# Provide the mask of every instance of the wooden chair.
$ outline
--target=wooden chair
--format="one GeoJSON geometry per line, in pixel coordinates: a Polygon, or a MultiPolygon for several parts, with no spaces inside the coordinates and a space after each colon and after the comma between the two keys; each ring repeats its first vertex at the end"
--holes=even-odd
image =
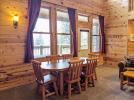
{"type": "MultiPolygon", "coordinates": [[[[98,53],[97,54],[93,53],[89,53],[89,55],[88,53],[89,59],[96,59],[97,61],[96,68],[97,66],[97,65],[99,62],[99,57],[100,57],[98,53]]],[[[95,69],[95,74],[94,78],[95,76],[95,80],[97,80],[97,76],[96,71],[95,69]]]]}
{"type": "Polygon", "coordinates": [[[79,88],[79,92],[81,93],[80,79],[80,75],[82,67],[83,61],[81,60],[72,60],[74,61],[70,61],[69,64],[69,68],[67,73],[67,77],[65,78],[65,82],[67,82],[68,86],[68,96],[69,100],[71,97],[71,90],[72,90],[71,86],[73,83],[77,83],[77,84],[79,88]]]}
{"type": "Polygon", "coordinates": [[[62,56],[63,60],[69,59],[74,57],[73,56],[72,54],[63,54],[62,56]]]}
{"type": "Polygon", "coordinates": [[[98,61],[99,59],[100,54],[98,53],[88,53],[88,57],[90,58],[94,58],[92,59],[96,58],[98,61]]]}
{"type": "Polygon", "coordinates": [[[42,93],[42,99],[45,100],[47,99],[44,99],[48,96],[55,94],[58,95],[58,90],[56,84],[56,78],[53,76],[49,74],[44,76],[43,75],[41,67],[41,63],[39,61],[33,60],[32,63],[34,71],[36,78],[36,83],[37,81],[38,88],[42,93]],[[48,86],[49,84],[53,84],[55,92],[49,92],[47,88],[47,84],[48,86]]]}
{"type": "Polygon", "coordinates": [[[48,63],[59,62],[60,56],[58,55],[49,55],[51,56],[46,56],[46,58],[48,62],[48,63]]]}
{"type": "Polygon", "coordinates": [[[85,72],[83,72],[85,76],[85,85],[84,83],[85,87],[85,90],[87,90],[89,79],[92,81],[92,85],[94,86],[94,76],[96,76],[96,72],[95,69],[96,71],[97,60],[95,59],[87,59],[86,62],[87,60],[87,64],[85,72]]]}
{"type": "Polygon", "coordinates": [[[120,85],[120,89],[123,90],[124,89],[124,85],[133,86],[134,86],[134,68],[126,68],[126,71],[125,72],[121,72],[120,77],[121,80],[120,85]]]}
{"type": "MultiPolygon", "coordinates": [[[[48,63],[52,63],[59,62],[60,58],[60,56],[58,55],[49,55],[51,56],[46,56],[47,61],[48,63]]],[[[56,72],[52,72],[54,71],[50,72],[51,74],[57,77],[58,77],[58,73],[56,72]]]]}
{"type": "MultiPolygon", "coordinates": [[[[42,62],[48,62],[47,58],[45,57],[41,57],[43,58],[37,58],[37,61],[42,62]]],[[[50,73],[48,70],[44,70],[42,71],[44,76],[45,75],[46,75],[50,73]]]]}

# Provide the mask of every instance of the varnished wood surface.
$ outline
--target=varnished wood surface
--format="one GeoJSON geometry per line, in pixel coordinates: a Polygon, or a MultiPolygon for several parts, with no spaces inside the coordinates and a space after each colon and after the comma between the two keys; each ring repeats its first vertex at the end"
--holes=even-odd
{"type": "Polygon", "coordinates": [[[50,63],[46,62],[42,62],[41,64],[41,68],[45,70],[54,71],[61,71],[65,70],[69,68],[69,63],[68,62],[73,59],[74,60],[78,60],[79,59],[84,60],[83,64],[86,64],[86,61],[87,57],[77,57],[73,58],[69,60],[61,60],[58,62],[50,63]]]}
{"type": "Polygon", "coordinates": [[[65,61],[61,61],[63,62],[57,62],[53,63],[43,62],[41,64],[41,68],[47,70],[56,71],[59,70],[57,71],[62,71],[66,69],[68,69],[69,65],[69,63],[65,61]]]}
{"type": "Polygon", "coordinates": [[[122,1],[124,0],[104,0],[106,1],[105,4],[105,9],[106,7],[105,13],[106,11],[105,18],[105,25],[106,41],[106,51],[107,51],[106,56],[106,60],[108,60],[105,62],[111,65],[117,66],[118,62],[119,61],[126,55],[127,55],[127,39],[128,33],[127,35],[128,27],[128,4],[127,6],[126,0],[122,1]],[[118,60],[116,60],[117,58],[118,60]]]}
{"type": "MultiPolygon", "coordinates": [[[[134,55],[134,41],[133,41],[130,39],[132,34],[133,36],[134,34],[134,21],[132,20],[128,22],[128,55],[130,56],[134,55]]],[[[134,17],[134,14],[133,15],[134,17]]]]}
{"type": "Polygon", "coordinates": [[[43,70],[54,71],[59,72],[59,85],[60,83],[59,87],[60,95],[63,95],[63,91],[64,89],[63,85],[65,84],[63,82],[64,78],[63,80],[64,75],[64,71],[66,71],[69,67],[69,61],[76,60],[84,60],[83,65],[83,67],[86,63],[86,61],[87,57],[74,57],[76,58],[72,58],[69,60],[61,60],[58,62],[53,63],[43,62],[41,63],[41,67],[43,70]]]}
{"type": "MultiPolygon", "coordinates": [[[[127,40],[128,34],[127,30],[128,24],[127,26],[128,20],[128,11],[127,6],[124,6],[124,3],[122,3],[123,0],[112,1],[110,0],[102,0],[107,2],[102,3],[101,1],[96,0],[88,1],[91,3],[87,3],[88,0],[83,1],[83,0],[55,0],[43,0],[45,1],[59,5],[67,7],[72,7],[78,6],[75,8],[79,8],[80,12],[85,13],[89,13],[102,14],[103,16],[103,12],[106,12],[105,17],[105,30],[107,41],[106,39],[107,52],[107,56],[106,58],[108,63],[112,65],[113,64],[117,63],[123,56],[127,54],[127,49],[129,50],[128,54],[132,54],[134,50],[134,49],[130,48],[129,47],[133,47],[133,43],[128,42],[128,48],[127,47],[127,40]]],[[[7,69],[7,66],[12,66],[10,67],[12,71],[17,70],[11,68],[15,66],[13,65],[16,64],[22,68],[20,64],[23,64],[24,56],[25,44],[28,19],[27,18],[27,0],[0,0],[0,5],[1,11],[0,15],[1,19],[0,28],[0,67],[4,67],[2,69],[7,70],[5,71],[10,71],[10,69],[7,69]],[[19,27],[16,29],[13,28],[12,23],[12,16],[17,13],[18,14],[20,18],[19,23],[19,27]]],[[[13,81],[5,83],[0,83],[0,88],[6,89],[20,85],[20,79],[25,85],[25,83],[29,83],[29,80],[33,80],[32,78],[28,76],[28,78],[23,78],[16,79],[13,81]]],[[[54,42],[53,42],[52,46],[53,54],[56,54],[57,50],[55,39],[58,37],[55,34],[55,26],[53,23],[52,28],[53,26],[52,33],[52,38],[54,42]]],[[[134,18],[134,13],[132,12],[129,16],[129,17],[134,18]]],[[[29,67],[27,67],[25,73],[29,72],[29,67]]],[[[54,19],[55,19],[55,16],[50,16],[54,19]]],[[[22,73],[17,71],[18,75],[22,73]]],[[[52,11],[52,15],[54,15],[52,11]]],[[[46,4],[46,2],[43,3],[46,4]]]]}
{"type": "MultiPolygon", "coordinates": [[[[30,83],[34,81],[34,77],[28,74],[32,71],[32,66],[30,65],[25,65],[24,63],[25,47],[27,32],[28,18],[27,8],[28,10],[28,0],[0,0],[0,12],[1,10],[0,17],[0,70],[3,70],[7,72],[8,75],[8,77],[16,77],[17,76],[13,74],[17,74],[18,75],[17,78],[15,78],[11,80],[6,80],[6,82],[1,82],[0,85],[0,90],[3,90],[19,86],[30,83]],[[14,29],[12,21],[12,18],[16,13],[19,17],[19,23],[18,28],[14,29]],[[22,74],[26,76],[20,77],[22,74]],[[21,66],[24,65],[25,67],[21,66]],[[8,74],[8,73],[12,73],[10,74],[8,74]],[[17,69],[16,67],[17,65],[17,69]]],[[[56,20],[55,9],[56,5],[54,4],[59,4],[64,7],[74,7],[77,9],[78,7],[80,11],[84,13],[88,13],[103,14],[102,8],[103,4],[102,2],[97,0],[94,2],[94,0],[93,0],[88,3],[91,6],[88,5],[85,6],[87,0],[83,2],[84,1],[74,0],[76,1],[72,0],[42,0],[45,1],[51,2],[48,4],[52,3],[55,5],[50,8],[53,9],[51,13],[51,21],[54,22],[50,24],[52,24],[51,39],[53,40],[51,44],[52,55],[57,53],[57,47],[56,43],[57,35],[55,34],[56,32],[56,23],[55,18],[56,20]],[[93,1],[93,2],[91,5],[91,3],[93,1]],[[79,6],[78,4],[79,2],[79,6]]],[[[43,3],[41,3],[45,6],[47,3],[45,2],[43,3]]],[[[45,59],[40,59],[43,60],[45,59]]]]}
{"type": "Polygon", "coordinates": [[[0,82],[3,81],[5,81],[7,77],[7,75],[5,74],[0,74],[0,82]]]}
{"type": "Polygon", "coordinates": [[[37,81],[39,92],[41,89],[42,95],[42,99],[45,100],[46,100],[46,96],[48,95],[48,96],[52,95],[56,93],[58,96],[58,90],[56,84],[56,77],[52,76],[54,75],[48,74],[44,76],[40,65],[41,65],[41,62],[34,60],[32,60],[32,64],[34,71],[34,73],[36,77],[36,83],[37,81]],[[47,85],[45,84],[52,84],[53,82],[53,85],[55,92],[51,92],[47,89],[47,85]],[[46,92],[46,91],[49,91],[47,95],[46,92]]]}
{"type": "Polygon", "coordinates": [[[69,69],[67,75],[68,76],[64,79],[65,81],[68,85],[68,96],[69,100],[71,99],[71,93],[72,89],[71,86],[73,83],[77,83],[79,91],[80,94],[81,92],[80,79],[81,72],[83,63],[83,60],[79,59],[77,60],[70,60],[69,65],[69,69]]]}
{"type": "Polygon", "coordinates": [[[0,82],[0,91],[3,90],[19,86],[31,83],[35,81],[34,76],[33,70],[31,64],[17,64],[19,65],[6,66],[0,67],[0,77],[1,75],[0,82]]]}

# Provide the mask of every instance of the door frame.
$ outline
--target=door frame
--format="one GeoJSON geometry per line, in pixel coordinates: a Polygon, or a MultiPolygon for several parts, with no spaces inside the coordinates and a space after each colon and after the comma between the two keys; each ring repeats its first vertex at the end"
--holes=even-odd
{"type": "MultiPolygon", "coordinates": [[[[92,42],[91,37],[91,29],[87,28],[78,28],[78,55],[79,57],[79,52],[83,51],[81,52],[86,51],[88,50],[88,52],[91,52],[91,40],[92,42]],[[88,49],[81,50],[80,46],[81,44],[81,33],[80,32],[81,30],[86,31],[88,31],[89,35],[88,33],[88,49]]],[[[88,54],[87,55],[88,57],[88,54]]]]}

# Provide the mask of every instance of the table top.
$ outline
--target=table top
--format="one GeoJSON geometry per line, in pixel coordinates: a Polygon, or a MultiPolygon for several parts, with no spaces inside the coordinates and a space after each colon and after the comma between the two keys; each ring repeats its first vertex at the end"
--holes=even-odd
{"type": "MultiPolygon", "coordinates": [[[[61,60],[58,62],[53,63],[43,62],[41,64],[41,68],[45,70],[58,71],[63,71],[68,69],[69,67],[69,62],[68,64],[69,60],[61,60]]],[[[86,61],[87,57],[78,57],[74,59],[79,59],[84,60],[83,64],[86,64],[86,61]]]]}
{"type": "Polygon", "coordinates": [[[59,61],[61,62],[52,63],[42,62],[41,64],[41,68],[47,70],[61,70],[59,71],[65,70],[69,68],[69,63],[66,61],[59,61]]]}

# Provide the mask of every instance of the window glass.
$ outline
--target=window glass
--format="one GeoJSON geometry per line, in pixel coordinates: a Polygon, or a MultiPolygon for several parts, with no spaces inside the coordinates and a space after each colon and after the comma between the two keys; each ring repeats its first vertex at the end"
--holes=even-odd
{"type": "Polygon", "coordinates": [[[78,15],[78,21],[87,22],[88,22],[88,17],[83,15],[78,15]]]}
{"type": "Polygon", "coordinates": [[[34,41],[34,55],[36,58],[45,56],[50,55],[50,34],[35,34],[33,35],[34,41]]]}
{"type": "Polygon", "coordinates": [[[93,22],[92,26],[93,24],[92,29],[92,52],[99,52],[100,50],[100,33],[99,20],[98,18],[93,18],[93,22]]]}
{"type": "Polygon", "coordinates": [[[92,39],[92,52],[99,52],[100,48],[100,36],[93,36],[92,39]]]}
{"type": "Polygon", "coordinates": [[[57,33],[66,33],[70,34],[70,28],[69,17],[67,12],[57,11],[57,33]]]}
{"type": "Polygon", "coordinates": [[[122,5],[124,6],[128,6],[128,0],[121,0],[122,5]]]}
{"type": "Polygon", "coordinates": [[[81,39],[80,44],[80,48],[81,50],[88,49],[88,37],[89,31],[81,30],[80,33],[81,38],[80,36],[81,39]]]}
{"type": "Polygon", "coordinates": [[[59,55],[64,54],[70,54],[71,50],[70,52],[71,48],[71,41],[70,26],[69,17],[67,12],[63,11],[57,10],[57,48],[58,54],[61,54],[59,55]]]}
{"type": "Polygon", "coordinates": [[[57,38],[58,46],[57,44],[58,48],[58,54],[70,54],[70,35],[58,35],[58,40],[57,38]]]}
{"type": "Polygon", "coordinates": [[[93,19],[93,30],[92,31],[93,35],[99,35],[99,20],[97,19],[93,19]]]}
{"type": "Polygon", "coordinates": [[[49,34],[50,30],[50,24],[49,20],[50,22],[49,17],[49,9],[41,8],[40,13],[35,26],[34,31],[35,32],[48,32],[49,34]]]}
{"type": "Polygon", "coordinates": [[[34,50],[34,57],[36,58],[45,57],[46,55],[50,55],[50,43],[51,45],[50,40],[50,20],[49,13],[49,9],[45,8],[41,8],[40,13],[35,26],[33,33],[34,50]]]}

